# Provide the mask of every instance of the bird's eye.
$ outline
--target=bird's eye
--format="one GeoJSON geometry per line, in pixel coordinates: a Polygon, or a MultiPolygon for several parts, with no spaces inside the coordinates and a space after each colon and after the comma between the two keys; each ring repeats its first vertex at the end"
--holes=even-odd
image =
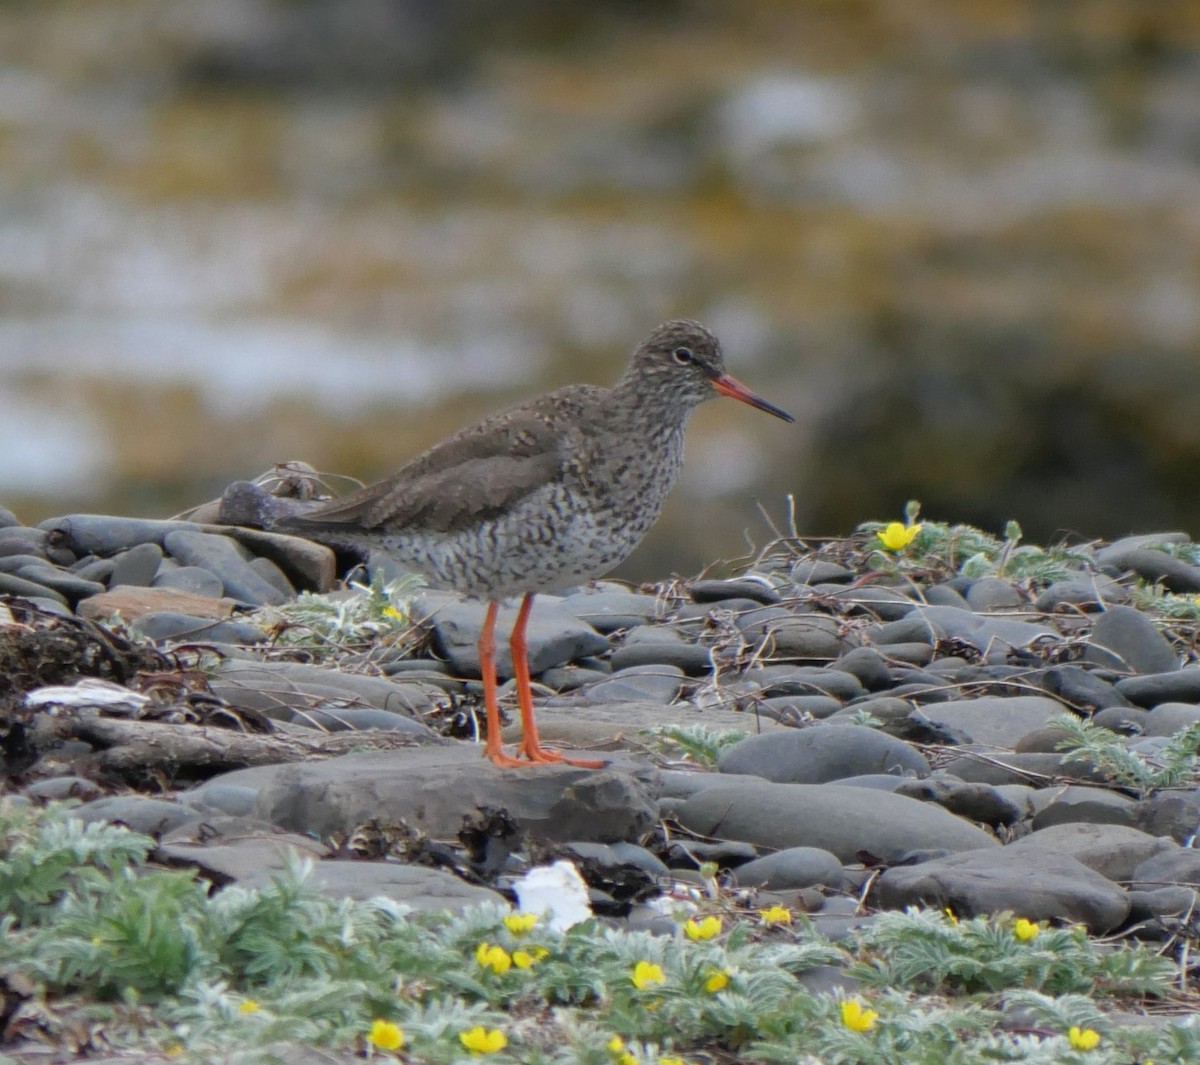
{"type": "Polygon", "coordinates": [[[686,347],[679,347],[672,352],[672,357],[675,362],[680,365],[685,365],[694,361],[694,355],[691,349],[686,347]]]}

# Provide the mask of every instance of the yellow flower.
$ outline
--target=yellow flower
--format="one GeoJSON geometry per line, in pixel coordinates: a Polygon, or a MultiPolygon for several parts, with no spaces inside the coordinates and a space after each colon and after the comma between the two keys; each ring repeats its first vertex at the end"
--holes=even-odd
{"type": "Polygon", "coordinates": [[[1022,941],[1027,941],[1036,937],[1039,933],[1040,929],[1037,924],[1024,918],[1018,918],[1015,922],[1013,928],[1014,933],[1017,938],[1022,941]]]}
{"type": "Polygon", "coordinates": [[[1099,1044],[1101,1037],[1096,1031],[1089,1028],[1081,1029],[1077,1026],[1072,1026],[1068,1032],[1068,1037],[1072,1047],[1081,1050],[1092,1050],[1099,1044]]]}
{"type": "Polygon", "coordinates": [[[715,993],[725,988],[729,983],[729,975],[727,971],[722,969],[712,969],[704,984],[705,990],[711,993],[715,993]]]}
{"type": "Polygon", "coordinates": [[[944,913],[951,924],[957,926],[959,923],[959,919],[951,907],[948,906],[944,908],[944,913]]]}
{"type": "Polygon", "coordinates": [[[865,1008],[858,1000],[846,1000],[841,1002],[840,1007],[842,1023],[852,1030],[859,1032],[866,1032],[874,1026],[878,1018],[878,1012],[865,1008]]]}
{"type": "Polygon", "coordinates": [[[665,982],[665,975],[660,965],[646,961],[639,961],[634,968],[632,976],[632,982],[639,990],[665,982]]]}
{"type": "Polygon", "coordinates": [[[516,950],[511,954],[512,963],[520,969],[527,969],[533,966],[540,958],[537,952],[531,952],[523,950],[516,950]]]}
{"type": "Polygon", "coordinates": [[[612,1054],[621,1054],[625,1049],[625,1044],[623,1039],[620,1035],[614,1034],[606,1045],[606,1049],[612,1054]]]}
{"type": "Polygon", "coordinates": [[[691,941],[701,941],[710,939],[718,935],[723,927],[720,917],[709,915],[698,921],[694,919],[689,919],[684,926],[685,933],[691,941]]]}
{"type": "Polygon", "coordinates": [[[403,622],[408,620],[407,616],[401,611],[394,606],[390,605],[381,610],[382,615],[389,618],[403,622]]]}
{"type": "Polygon", "coordinates": [[[762,922],[767,925],[782,924],[791,925],[793,918],[792,912],[787,908],[777,904],[765,909],[759,910],[758,914],[762,922]]]}
{"type": "Polygon", "coordinates": [[[659,1058],[659,1065],[690,1065],[683,1058],[672,1056],[663,1056],[659,1058]]]}
{"type": "Polygon", "coordinates": [[[392,1051],[396,1050],[403,1046],[405,1039],[403,1031],[399,1026],[392,1022],[380,1019],[375,1019],[367,1037],[369,1043],[383,1050],[392,1051]]]}
{"type": "Polygon", "coordinates": [[[460,1041],[465,1048],[475,1054],[487,1054],[499,1052],[507,1046],[508,1040],[505,1034],[497,1029],[486,1029],[480,1025],[459,1034],[460,1041]]]}
{"type": "Polygon", "coordinates": [[[164,1054],[169,1057],[173,1057],[181,1055],[184,1049],[182,1045],[178,1043],[172,1043],[164,1049],[164,1054]]]}
{"type": "Polygon", "coordinates": [[[529,913],[518,913],[505,916],[503,922],[506,928],[515,935],[524,935],[531,931],[538,922],[538,915],[529,913]]]}
{"type": "Polygon", "coordinates": [[[258,1002],[251,998],[247,998],[240,1003],[237,1012],[243,1014],[251,1014],[260,1011],[260,1006],[258,1002]]]}
{"type": "Polygon", "coordinates": [[[475,957],[481,967],[490,969],[497,974],[506,973],[512,967],[513,959],[503,947],[482,942],[477,949],[475,957]]]}
{"type": "Polygon", "coordinates": [[[900,522],[891,522],[884,529],[877,531],[876,535],[884,548],[890,551],[897,552],[908,546],[919,533],[922,528],[922,524],[905,525],[900,522]]]}
{"type": "Polygon", "coordinates": [[[637,1059],[632,1053],[624,1052],[619,1055],[616,1059],[616,1065],[638,1065],[637,1059]]]}

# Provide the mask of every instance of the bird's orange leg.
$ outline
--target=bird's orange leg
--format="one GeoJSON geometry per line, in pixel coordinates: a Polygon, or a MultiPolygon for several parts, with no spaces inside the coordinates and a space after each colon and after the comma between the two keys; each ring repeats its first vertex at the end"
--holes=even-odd
{"type": "Polygon", "coordinates": [[[494,600],[489,602],[478,645],[486,711],[487,730],[485,754],[497,766],[505,768],[527,765],[523,760],[506,754],[503,750],[498,702],[495,656],[495,627],[499,604],[494,600]]]}
{"type": "Polygon", "coordinates": [[[544,763],[563,763],[584,768],[601,768],[607,765],[605,761],[574,759],[566,757],[559,752],[542,748],[536,726],[527,651],[526,629],[533,602],[533,594],[526,593],[522,600],[510,639],[510,646],[517,685],[523,735],[520,748],[531,762],[544,763]]]}

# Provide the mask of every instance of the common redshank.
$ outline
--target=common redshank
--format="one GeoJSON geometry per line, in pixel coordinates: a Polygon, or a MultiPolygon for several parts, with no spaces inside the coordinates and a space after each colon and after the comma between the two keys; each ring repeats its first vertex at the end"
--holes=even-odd
{"type": "Polygon", "coordinates": [[[486,755],[500,767],[559,762],[598,768],[603,762],[568,758],[541,745],[535,722],[525,632],[536,593],[562,589],[607,574],[633,551],[657,518],[681,467],[686,419],[700,403],[719,395],[732,397],[789,422],[793,417],[750,391],[725,371],[720,343],[712,333],[692,320],[672,320],[659,325],[637,348],[623,374],[611,388],[580,384],[559,388],[469,426],[430,448],[389,478],[274,525],[313,537],[381,551],[422,574],[432,586],[458,590],[488,601],[478,646],[486,709],[486,755]],[[523,734],[517,758],[503,751],[495,659],[495,626],[500,599],[522,595],[510,642],[523,734]]]}

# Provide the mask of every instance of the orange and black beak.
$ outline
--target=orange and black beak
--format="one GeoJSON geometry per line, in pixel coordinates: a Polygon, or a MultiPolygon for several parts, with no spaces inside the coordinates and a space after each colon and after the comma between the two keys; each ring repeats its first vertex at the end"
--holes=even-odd
{"type": "Polygon", "coordinates": [[[722,374],[712,379],[713,385],[717,391],[723,395],[736,399],[788,422],[795,422],[793,416],[763,399],[751,391],[745,386],[728,374],[722,374]]]}

